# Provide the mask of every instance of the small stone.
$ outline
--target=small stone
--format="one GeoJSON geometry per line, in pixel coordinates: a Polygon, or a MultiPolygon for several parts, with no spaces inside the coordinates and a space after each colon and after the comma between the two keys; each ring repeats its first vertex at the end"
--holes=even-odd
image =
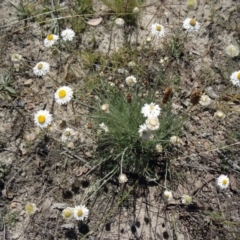
{"type": "Polygon", "coordinates": [[[129,73],[127,69],[123,68],[119,69],[116,71],[120,74],[124,74],[128,75],[129,73]]]}
{"type": "Polygon", "coordinates": [[[74,144],[75,143],[72,142],[68,143],[67,147],[72,149],[73,147],[74,149],[74,144]]]}
{"type": "Polygon", "coordinates": [[[28,87],[32,85],[33,81],[32,79],[29,79],[24,82],[24,86],[28,87]]]}
{"type": "Polygon", "coordinates": [[[11,208],[16,208],[17,207],[17,203],[16,202],[12,202],[11,204],[11,208]]]}
{"type": "Polygon", "coordinates": [[[210,86],[206,88],[205,91],[210,97],[214,99],[218,97],[218,96],[215,92],[211,86],[210,86]]]}
{"type": "Polygon", "coordinates": [[[25,137],[26,140],[28,141],[32,141],[36,139],[36,135],[33,133],[29,133],[31,134],[27,134],[25,137]]]}

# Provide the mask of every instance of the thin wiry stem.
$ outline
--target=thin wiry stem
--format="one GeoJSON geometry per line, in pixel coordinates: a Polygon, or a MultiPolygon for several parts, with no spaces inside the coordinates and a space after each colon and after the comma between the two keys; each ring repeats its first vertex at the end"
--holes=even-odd
{"type": "Polygon", "coordinates": [[[122,164],[126,150],[129,148],[127,147],[126,147],[123,152],[121,159],[120,166],[120,174],[122,174],[122,164]]]}

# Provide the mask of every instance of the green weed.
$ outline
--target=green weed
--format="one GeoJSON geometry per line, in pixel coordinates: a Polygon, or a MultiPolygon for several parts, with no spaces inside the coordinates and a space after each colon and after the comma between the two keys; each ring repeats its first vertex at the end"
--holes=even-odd
{"type": "MultiPolygon", "coordinates": [[[[98,150],[101,155],[101,160],[105,168],[109,171],[117,166],[120,167],[120,159],[122,165],[123,171],[128,171],[140,173],[145,169],[151,159],[156,158],[156,144],[162,143],[164,148],[168,145],[169,139],[172,135],[178,135],[179,132],[182,126],[182,119],[171,112],[171,107],[167,104],[162,107],[162,111],[160,117],[160,125],[159,129],[153,132],[151,139],[147,140],[140,139],[138,131],[140,125],[144,124],[145,119],[141,112],[141,110],[145,103],[150,103],[156,101],[154,94],[150,94],[143,98],[138,97],[139,90],[138,88],[130,90],[128,94],[126,95],[121,91],[105,85],[100,91],[96,93],[100,98],[102,103],[109,105],[109,114],[100,110],[96,112],[93,116],[97,124],[98,130],[100,130],[99,124],[104,123],[107,127],[109,131],[107,132],[101,131],[98,141],[98,150]]],[[[95,107],[101,108],[99,105],[95,107]]]]}
{"type": "Polygon", "coordinates": [[[102,2],[110,9],[116,14],[116,17],[120,17],[124,19],[127,25],[136,25],[136,23],[138,15],[133,13],[133,10],[134,8],[140,6],[138,5],[145,1],[143,0],[138,1],[136,0],[103,0],[102,2]]]}
{"type": "Polygon", "coordinates": [[[0,92],[6,99],[11,100],[12,98],[16,93],[12,86],[12,85],[14,81],[11,75],[10,71],[6,72],[8,73],[2,74],[0,76],[0,92]]]}

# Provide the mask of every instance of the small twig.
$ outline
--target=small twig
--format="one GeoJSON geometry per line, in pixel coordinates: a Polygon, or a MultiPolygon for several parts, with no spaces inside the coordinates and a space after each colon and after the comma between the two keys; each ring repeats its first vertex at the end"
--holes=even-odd
{"type": "Polygon", "coordinates": [[[86,104],[81,102],[77,102],[80,104],[86,107],[97,110],[97,108],[86,104]]]}
{"type": "MultiPolygon", "coordinates": [[[[36,205],[39,206],[42,201],[43,203],[44,198],[45,200],[47,196],[48,197],[50,194],[51,193],[56,189],[59,187],[54,187],[48,192],[47,193],[42,199],[39,199],[41,200],[37,202],[36,205]]],[[[41,194],[41,198],[42,196],[44,194],[41,194]]]]}
{"type": "Polygon", "coordinates": [[[126,147],[123,152],[121,159],[120,166],[120,174],[122,174],[122,164],[126,150],[129,148],[127,147],[126,147]]]}
{"type": "Polygon", "coordinates": [[[31,156],[22,166],[12,178],[8,181],[6,185],[6,190],[8,186],[12,181],[14,178],[15,180],[15,177],[19,174],[20,170],[21,172],[22,170],[33,158],[33,156],[31,156]]]}
{"type": "Polygon", "coordinates": [[[83,201],[86,202],[91,198],[95,195],[93,194],[97,194],[100,188],[101,189],[109,180],[110,179],[111,179],[113,175],[111,174],[117,169],[115,168],[103,178],[101,179],[102,183],[86,200],[83,198],[83,201]]]}
{"type": "Polygon", "coordinates": [[[230,159],[224,154],[219,150],[216,150],[216,152],[224,158],[224,161],[225,159],[227,163],[234,168],[239,171],[240,171],[240,166],[239,166],[230,159]]]}
{"type": "Polygon", "coordinates": [[[166,160],[166,166],[165,175],[164,186],[166,190],[167,188],[167,177],[168,167],[168,163],[166,160]]]}
{"type": "MultiPolygon", "coordinates": [[[[54,240],[58,240],[57,234],[59,225],[59,218],[57,215],[58,218],[56,226],[54,233],[54,240]]],[[[58,215],[59,215],[59,214],[58,213],[58,215]]]]}
{"type": "Polygon", "coordinates": [[[193,192],[191,195],[195,197],[196,197],[199,191],[210,182],[214,180],[216,178],[212,177],[207,181],[203,181],[205,182],[199,187],[195,190],[193,192]]]}
{"type": "Polygon", "coordinates": [[[3,240],[6,240],[6,235],[5,226],[5,222],[3,222],[3,240]]]}
{"type": "Polygon", "coordinates": [[[68,153],[69,155],[75,158],[76,158],[81,161],[85,163],[87,167],[90,167],[91,169],[91,167],[88,163],[87,161],[80,157],[76,155],[70,151],[66,148],[65,147],[62,149],[66,150],[64,152],[60,153],[60,155],[68,153]]]}

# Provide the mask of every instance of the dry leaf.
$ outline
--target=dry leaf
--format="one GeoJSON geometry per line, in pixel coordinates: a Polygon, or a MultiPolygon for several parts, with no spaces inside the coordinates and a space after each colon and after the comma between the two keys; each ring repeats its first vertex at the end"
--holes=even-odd
{"type": "Polygon", "coordinates": [[[70,83],[74,82],[75,80],[76,82],[76,75],[70,70],[69,69],[65,78],[65,82],[66,81],[70,83]]]}
{"type": "Polygon", "coordinates": [[[61,228],[70,229],[74,228],[74,224],[72,223],[67,223],[69,224],[65,224],[61,225],[61,228]]]}
{"type": "Polygon", "coordinates": [[[38,168],[40,165],[41,159],[37,156],[39,155],[36,155],[36,158],[34,162],[38,168]]]}
{"type": "Polygon", "coordinates": [[[75,168],[74,167],[73,172],[75,175],[75,176],[79,177],[82,176],[82,175],[87,173],[89,169],[89,168],[83,166],[79,168],[75,168]]]}
{"type": "Polygon", "coordinates": [[[61,209],[61,210],[67,207],[68,205],[65,203],[59,203],[55,202],[55,204],[54,202],[52,208],[55,209],[53,208],[61,209]]]}
{"type": "Polygon", "coordinates": [[[50,199],[48,198],[43,202],[42,207],[42,212],[44,212],[48,210],[49,210],[50,207],[52,203],[50,199]]]}
{"type": "Polygon", "coordinates": [[[232,190],[237,192],[237,187],[235,177],[234,179],[233,175],[230,175],[230,186],[232,190]]]}
{"type": "Polygon", "coordinates": [[[92,26],[96,26],[100,24],[102,22],[103,18],[101,17],[99,18],[92,19],[88,21],[87,20],[87,24],[91,25],[92,26]]]}

